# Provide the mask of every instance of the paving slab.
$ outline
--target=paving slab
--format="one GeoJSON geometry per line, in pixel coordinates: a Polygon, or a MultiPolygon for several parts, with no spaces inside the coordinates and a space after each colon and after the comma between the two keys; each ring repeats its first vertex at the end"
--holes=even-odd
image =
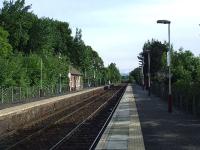
{"type": "Polygon", "coordinates": [[[126,90],[111,120],[103,134],[96,148],[96,150],[104,149],[111,150],[143,150],[145,149],[141,130],[140,123],[136,106],[134,97],[133,95],[132,86],[128,85],[130,86],[127,86],[126,90]]]}
{"type": "Polygon", "coordinates": [[[23,110],[35,107],[40,105],[44,105],[49,103],[53,103],[53,102],[65,99],[71,97],[82,94],[86,92],[88,92],[100,89],[101,88],[103,87],[96,87],[98,88],[94,88],[81,91],[73,93],[70,93],[65,95],[49,98],[38,101],[36,101],[24,104],[11,107],[3,109],[0,110],[0,117],[6,115],[14,113],[19,111],[23,111],[23,110]]]}
{"type": "Polygon", "coordinates": [[[200,150],[200,119],[189,114],[187,112],[183,112],[173,107],[173,113],[168,113],[168,106],[167,101],[162,100],[154,95],[148,96],[148,91],[143,91],[141,87],[134,85],[133,88],[133,92],[135,96],[137,108],[139,116],[141,126],[144,140],[146,150],[200,150]]]}
{"type": "Polygon", "coordinates": [[[51,115],[56,112],[61,111],[66,108],[73,104],[77,103],[83,99],[84,98],[89,97],[99,92],[104,90],[104,88],[102,87],[96,87],[98,88],[94,88],[81,91],[60,96],[45,99],[38,101],[28,103],[11,107],[3,109],[0,110],[0,139],[3,138],[9,134],[13,134],[16,130],[24,128],[32,127],[33,125],[44,124],[43,120],[44,118],[48,120],[47,117],[51,115]]]}

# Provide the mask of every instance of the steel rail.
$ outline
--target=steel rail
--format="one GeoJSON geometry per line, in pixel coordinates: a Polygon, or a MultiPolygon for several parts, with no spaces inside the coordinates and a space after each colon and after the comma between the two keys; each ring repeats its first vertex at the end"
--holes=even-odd
{"type": "Polygon", "coordinates": [[[62,146],[62,144],[68,140],[72,134],[76,132],[79,128],[80,127],[83,125],[84,125],[85,122],[91,118],[99,111],[105,106],[108,102],[109,101],[116,96],[122,87],[118,90],[107,100],[96,110],[89,116],[84,120],[80,123],[73,129],[67,134],[59,141],[53,146],[48,150],[55,150],[59,149],[60,146],[62,146]]]}
{"type": "Polygon", "coordinates": [[[90,150],[92,150],[96,147],[97,143],[101,137],[106,128],[110,121],[117,107],[120,102],[122,97],[123,97],[125,90],[127,86],[123,87],[121,87],[123,88],[119,90],[123,90],[118,100],[109,116],[99,132],[95,139],[91,145],[89,149],[90,150]]]}
{"type": "MultiPolygon", "coordinates": [[[[5,149],[5,150],[9,150],[26,141],[27,140],[31,139],[31,138],[40,134],[47,129],[52,126],[56,124],[58,124],[58,120],[56,120],[56,121],[51,124],[46,126],[43,128],[38,130],[32,134],[27,136],[21,140],[17,142],[5,149]]],[[[98,97],[93,96],[96,98],[94,99],[88,103],[80,107],[74,111],[67,115],[69,117],[73,115],[75,113],[87,106],[92,103],[96,100],[100,98],[98,97]]],[[[104,92],[106,93],[102,93],[104,94],[99,97],[101,97],[105,96],[109,91],[104,92]]],[[[65,116],[60,119],[59,120],[61,120],[63,118],[68,118],[65,116]]],[[[92,98],[90,97],[91,98],[86,98],[88,99],[84,101],[84,102],[92,98]]],[[[71,107],[77,106],[75,105],[71,107]]],[[[100,94],[95,95],[97,96],[100,94]]]]}

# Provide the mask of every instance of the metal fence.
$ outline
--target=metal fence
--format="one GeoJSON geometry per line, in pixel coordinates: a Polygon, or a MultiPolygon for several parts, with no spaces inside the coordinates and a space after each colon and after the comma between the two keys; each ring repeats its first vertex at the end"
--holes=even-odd
{"type": "Polygon", "coordinates": [[[3,87],[0,87],[0,93],[1,97],[0,98],[1,104],[5,104],[16,103],[26,101],[33,101],[39,99],[40,99],[43,97],[49,97],[58,95],[62,94],[69,93],[69,86],[67,85],[61,85],[63,86],[55,85],[50,85],[48,86],[43,86],[42,89],[38,86],[28,87],[11,87],[7,88],[3,87]]]}
{"type": "MultiPolygon", "coordinates": [[[[200,92],[197,91],[200,89],[196,88],[193,88],[193,86],[187,88],[183,90],[182,88],[181,91],[178,87],[174,86],[172,87],[172,91],[173,105],[178,108],[185,111],[194,114],[192,115],[200,116],[200,92]]],[[[164,100],[167,100],[168,96],[168,86],[163,83],[154,83],[151,85],[152,93],[164,100]]]]}
{"type": "Polygon", "coordinates": [[[155,82],[152,84],[151,85],[151,89],[152,93],[164,100],[167,100],[168,96],[168,86],[163,83],[159,83],[155,82]]]}
{"type": "MultiPolygon", "coordinates": [[[[4,87],[0,87],[0,106],[6,106],[4,105],[9,104],[24,103],[34,101],[44,99],[44,98],[56,96],[70,93],[76,91],[70,91],[69,85],[67,84],[61,84],[63,85],[56,84],[58,85],[53,85],[43,86],[42,88],[38,86],[28,87],[8,87],[10,88],[4,87]]],[[[84,89],[100,86],[104,85],[103,83],[101,84],[97,82],[93,83],[91,81],[88,85],[88,83],[83,83],[83,84],[78,90],[78,91],[84,89]]]]}

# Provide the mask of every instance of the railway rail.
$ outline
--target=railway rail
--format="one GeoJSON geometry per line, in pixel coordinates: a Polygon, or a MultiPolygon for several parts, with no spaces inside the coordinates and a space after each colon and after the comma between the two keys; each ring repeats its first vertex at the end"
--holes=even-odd
{"type": "Polygon", "coordinates": [[[33,122],[29,125],[21,130],[21,129],[16,131],[13,133],[8,133],[8,136],[1,136],[0,141],[0,149],[8,149],[34,136],[35,136],[44,130],[51,127],[58,119],[63,117],[67,115],[65,114],[69,114],[75,110],[76,110],[82,106],[83,106],[92,100],[99,96],[108,92],[109,91],[105,91],[105,92],[100,93],[93,95],[95,96],[88,97],[79,102],[75,103],[71,103],[69,107],[65,108],[62,109],[51,115],[43,117],[44,118],[39,119],[35,122],[33,122]]]}
{"type": "Polygon", "coordinates": [[[72,150],[77,150],[81,149],[88,150],[94,150],[99,140],[111,118],[120,101],[121,97],[123,94],[125,88],[123,87],[117,92],[107,101],[103,104],[94,112],[78,126],[67,135],[52,147],[50,150],[67,150],[65,149],[72,150]]]}
{"type": "Polygon", "coordinates": [[[57,149],[94,149],[97,141],[103,131],[103,127],[106,127],[105,122],[109,122],[108,115],[113,113],[116,106],[116,104],[119,100],[126,86],[117,86],[105,91],[105,92],[101,93],[89,98],[84,99],[83,102],[78,103],[72,106],[65,110],[58,112],[50,117],[51,119],[48,118],[48,125],[45,126],[32,128],[27,130],[23,130],[17,134],[12,137],[9,137],[0,142],[0,149],[12,150],[35,149],[40,150],[48,149],[52,150],[57,149]]]}

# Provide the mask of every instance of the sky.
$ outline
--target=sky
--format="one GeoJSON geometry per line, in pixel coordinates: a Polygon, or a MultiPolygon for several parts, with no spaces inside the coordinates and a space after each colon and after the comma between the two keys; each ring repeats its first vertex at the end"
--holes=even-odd
{"type": "MultiPolygon", "coordinates": [[[[121,73],[128,73],[139,65],[137,57],[142,50],[144,43],[148,40],[155,39],[163,42],[168,40],[168,31],[167,25],[161,24],[157,24],[156,21],[160,19],[171,20],[171,42],[175,50],[177,50],[181,47],[186,50],[190,50],[197,56],[199,56],[200,42],[200,8],[199,10],[200,0],[26,0],[26,4],[32,4],[32,11],[40,17],[47,17],[67,22],[69,23],[74,35],[76,28],[82,28],[82,37],[86,45],[90,45],[93,49],[97,51],[104,62],[105,67],[112,62],[116,63],[117,67],[119,68],[121,73]]],[[[1,8],[3,3],[1,1],[0,6],[1,8]]]]}

